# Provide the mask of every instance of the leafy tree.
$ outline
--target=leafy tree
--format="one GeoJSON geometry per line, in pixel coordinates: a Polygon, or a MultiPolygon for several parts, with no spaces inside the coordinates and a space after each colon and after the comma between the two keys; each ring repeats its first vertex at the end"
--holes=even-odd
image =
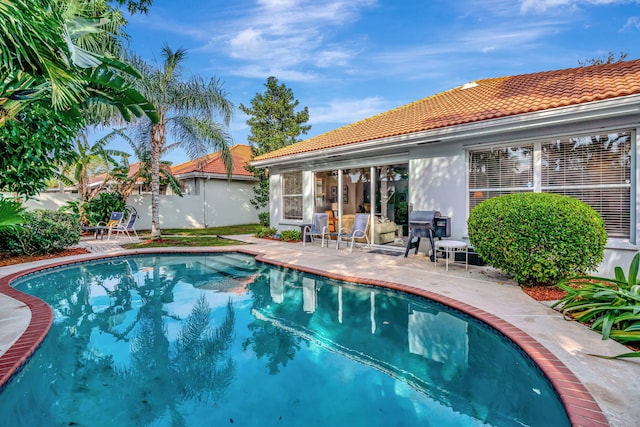
{"type": "Polygon", "coordinates": [[[55,173],[58,159],[67,158],[72,152],[72,140],[84,126],[82,112],[97,103],[113,106],[125,121],[132,117],[146,115],[156,122],[158,118],[155,109],[132,85],[131,81],[140,74],[128,64],[117,59],[122,35],[119,31],[124,24],[120,12],[106,5],[106,0],[0,0],[0,127],[6,156],[0,160],[0,187],[27,196],[36,194],[55,173]],[[13,120],[22,112],[21,120],[13,120]]]}
{"type": "MultiPolygon", "coordinates": [[[[240,104],[240,110],[251,117],[245,122],[252,128],[248,139],[252,146],[253,157],[270,152],[297,142],[300,135],[306,134],[310,129],[311,125],[304,125],[309,119],[308,107],[304,107],[302,111],[294,111],[300,102],[294,98],[293,91],[283,83],[279,85],[276,77],[272,76],[267,79],[266,90],[263,94],[256,94],[251,101],[251,107],[240,104]]],[[[247,170],[253,173],[260,181],[258,185],[253,188],[255,197],[250,201],[257,210],[266,207],[269,201],[269,180],[265,170],[247,166],[247,170]]]]}
{"type": "Polygon", "coordinates": [[[152,4],[153,0],[112,0],[121,5],[125,5],[130,13],[133,14],[137,11],[143,13],[148,13],[148,9],[152,4]]]}
{"type": "Polygon", "coordinates": [[[74,156],[73,143],[73,138],[84,126],[83,120],[79,117],[75,118],[50,109],[44,102],[37,102],[32,104],[18,113],[17,120],[8,121],[4,126],[0,126],[0,138],[3,142],[3,154],[0,158],[0,190],[12,192],[28,197],[37,194],[46,187],[46,181],[58,175],[58,165],[55,159],[69,158],[74,156]]]}
{"type": "Polygon", "coordinates": [[[151,66],[138,58],[133,58],[134,65],[141,71],[142,77],[138,82],[138,87],[142,94],[156,106],[160,120],[156,123],[144,119],[138,122],[138,140],[148,142],[150,147],[152,210],[151,239],[158,241],[161,237],[159,218],[159,195],[161,155],[177,146],[182,147],[191,158],[199,157],[212,150],[221,152],[228,176],[232,173],[232,158],[229,148],[232,141],[227,129],[233,110],[233,104],[228,100],[219,80],[211,78],[208,82],[198,76],[193,76],[188,79],[183,79],[181,66],[186,57],[186,51],[182,49],[173,50],[166,44],[162,50],[163,63],[160,68],[151,66]],[[167,133],[173,136],[177,141],[167,146],[167,133]],[[222,115],[224,124],[218,123],[213,116],[222,115]]]}
{"type": "Polygon", "coordinates": [[[578,64],[582,67],[587,66],[610,64],[624,61],[627,57],[629,53],[620,52],[617,58],[614,52],[610,51],[606,57],[601,57],[593,58],[582,61],[583,60],[578,60],[578,64]]]}
{"type": "Polygon", "coordinates": [[[0,0],[0,90],[0,125],[30,103],[39,100],[48,100],[56,110],[77,112],[92,102],[104,102],[117,107],[125,120],[145,114],[157,121],[157,115],[153,107],[121,75],[139,76],[136,70],[126,63],[115,58],[109,50],[104,50],[104,37],[113,42],[117,40],[118,34],[109,35],[116,27],[124,25],[118,12],[106,5],[105,0],[0,0]]]}

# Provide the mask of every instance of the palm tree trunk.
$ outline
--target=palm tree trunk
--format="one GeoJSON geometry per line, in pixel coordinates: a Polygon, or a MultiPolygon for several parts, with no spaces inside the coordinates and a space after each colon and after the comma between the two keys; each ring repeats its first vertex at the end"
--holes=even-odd
{"type": "Polygon", "coordinates": [[[151,228],[151,240],[161,240],[161,233],[159,219],[159,195],[160,159],[165,141],[165,129],[163,124],[159,124],[157,125],[153,125],[151,131],[151,184],[152,200],[151,205],[152,209],[151,228]]]}

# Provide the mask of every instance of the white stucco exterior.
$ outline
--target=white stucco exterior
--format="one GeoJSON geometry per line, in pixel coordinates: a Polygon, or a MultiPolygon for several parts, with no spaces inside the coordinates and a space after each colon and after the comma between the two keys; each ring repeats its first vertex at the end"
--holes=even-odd
{"type": "Polygon", "coordinates": [[[508,117],[413,134],[360,143],[268,160],[256,164],[268,166],[270,170],[271,192],[272,201],[270,207],[272,225],[280,229],[292,229],[310,220],[314,211],[314,172],[403,163],[409,164],[409,202],[414,210],[438,210],[445,216],[451,217],[452,239],[467,240],[466,222],[469,214],[468,160],[470,150],[553,140],[562,137],[581,135],[602,134],[624,130],[632,134],[631,155],[631,228],[629,238],[610,238],[605,249],[605,258],[596,274],[611,276],[616,265],[626,268],[640,248],[637,240],[640,235],[640,190],[637,184],[640,180],[640,171],[637,165],[637,154],[640,148],[640,96],[635,95],[628,97],[508,117]],[[304,186],[304,219],[300,221],[283,220],[281,213],[282,191],[281,172],[302,169],[304,186]]]}

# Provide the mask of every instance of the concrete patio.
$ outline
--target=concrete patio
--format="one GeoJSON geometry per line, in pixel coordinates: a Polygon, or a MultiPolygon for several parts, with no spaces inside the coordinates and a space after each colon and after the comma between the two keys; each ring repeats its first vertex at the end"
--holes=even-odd
{"type": "MultiPolygon", "coordinates": [[[[640,383],[636,380],[640,374],[640,360],[605,360],[588,354],[614,355],[629,352],[627,348],[611,340],[603,341],[598,334],[575,322],[564,320],[561,315],[544,304],[531,299],[520,288],[497,271],[487,267],[470,266],[467,272],[461,263],[450,264],[448,273],[443,262],[433,264],[423,253],[407,257],[375,254],[359,248],[350,253],[345,249],[336,250],[334,246],[321,248],[319,243],[307,244],[281,242],[254,238],[250,236],[231,236],[248,244],[227,247],[223,249],[246,249],[262,254],[265,259],[277,263],[324,271],[331,274],[386,281],[425,290],[465,303],[492,314],[518,328],[534,338],[570,369],[594,397],[611,425],[622,427],[637,425],[640,418],[640,406],[635,403],[640,397],[640,383]]],[[[24,304],[0,293],[0,357],[14,343],[29,324],[31,313],[24,304]]],[[[96,253],[111,254],[124,254],[129,253],[118,245],[126,240],[117,242],[85,239],[79,245],[90,250],[92,254],[69,257],[65,260],[74,261],[95,257],[96,253]]],[[[30,268],[60,262],[56,259],[0,268],[0,277],[30,268]]],[[[193,248],[204,251],[208,248],[193,248]]]]}

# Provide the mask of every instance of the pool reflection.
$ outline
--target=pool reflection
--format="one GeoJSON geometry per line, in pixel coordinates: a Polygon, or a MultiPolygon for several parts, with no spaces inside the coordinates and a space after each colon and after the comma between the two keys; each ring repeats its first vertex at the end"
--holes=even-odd
{"type": "Polygon", "coordinates": [[[274,372],[279,371],[272,363],[279,359],[284,367],[295,355],[295,351],[302,339],[377,369],[408,384],[453,409],[494,425],[503,425],[520,422],[526,425],[567,425],[566,416],[557,396],[537,368],[512,344],[481,323],[436,303],[397,292],[342,283],[290,270],[272,268],[248,285],[254,299],[252,311],[256,319],[252,324],[254,339],[243,344],[253,348],[258,355],[269,355],[269,350],[259,348],[262,341],[254,338],[257,330],[269,335],[275,331],[289,331],[288,346],[285,342],[276,347],[287,355],[271,356],[269,367],[274,372]]]}

